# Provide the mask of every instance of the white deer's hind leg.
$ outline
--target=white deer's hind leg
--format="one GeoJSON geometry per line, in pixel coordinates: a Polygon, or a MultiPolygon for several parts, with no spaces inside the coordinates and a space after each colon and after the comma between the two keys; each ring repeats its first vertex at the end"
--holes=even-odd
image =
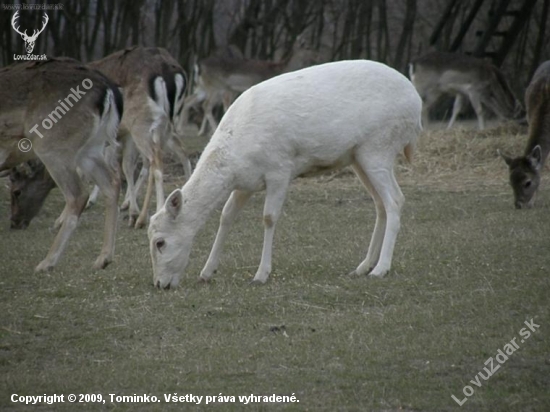
{"type": "Polygon", "coordinates": [[[463,106],[464,100],[464,98],[462,94],[457,94],[454,101],[452,114],[451,118],[447,127],[447,130],[451,128],[455,122],[458,115],[461,111],[463,106]]]}
{"type": "Polygon", "coordinates": [[[217,233],[216,238],[208,259],[200,275],[201,279],[206,280],[210,279],[217,269],[221,252],[230,228],[239,212],[240,212],[253,193],[234,190],[225,205],[222,212],[220,220],[220,225],[217,233]]]}
{"type": "MultiPolygon", "coordinates": [[[[358,158],[358,162],[370,181],[374,190],[379,196],[382,201],[386,214],[386,225],[380,255],[376,265],[369,275],[373,276],[382,277],[390,270],[395,242],[400,229],[400,217],[401,209],[404,203],[404,197],[398,185],[393,172],[393,164],[389,164],[384,165],[374,162],[372,164],[364,159],[358,158]]],[[[358,267],[357,271],[360,272],[358,267]]]]}
{"type": "Polygon", "coordinates": [[[284,202],[289,183],[289,180],[278,180],[274,181],[268,181],[266,186],[266,196],[263,213],[264,231],[264,240],[260,265],[253,279],[253,283],[265,283],[271,273],[272,249],[275,227],[281,212],[284,202]]]}
{"type": "Polygon", "coordinates": [[[376,210],[376,220],[366,258],[350,275],[365,275],[372,271],[379,259],[380,254],[384,238],[387,218],[383,202],[379,195],[374,188],[368,177],[359,164],[355,163],[353,166],[354,171],[362,183],[371,195],[375,204],[376,210]]]}

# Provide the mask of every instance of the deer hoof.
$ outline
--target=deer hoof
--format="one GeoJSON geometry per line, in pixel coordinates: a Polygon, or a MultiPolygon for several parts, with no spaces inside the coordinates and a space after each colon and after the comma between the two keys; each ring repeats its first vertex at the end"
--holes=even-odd
{"type": "Polygon", "coordinates": [[[144,227],[145,225],[145,223],[143,219],[140,219],[138,218],[135,223],[134,228],[136,229],[140,229],[144,227]]]}
{"type": "Polygon", "coordinates": [[[102,256],[100,255],[96,260],[93,267],[95,268],[93,269],[103,269],[107,267],[112,261],[112,259],[108,256],[102,256]]]}
{"type": "Polygon", "coordinates": [[[54,264],[50,263],[49,261],[45,259],[37,265],[35,269],[35,273],[40,273],[52,271],[54,267],[54,264]]]}

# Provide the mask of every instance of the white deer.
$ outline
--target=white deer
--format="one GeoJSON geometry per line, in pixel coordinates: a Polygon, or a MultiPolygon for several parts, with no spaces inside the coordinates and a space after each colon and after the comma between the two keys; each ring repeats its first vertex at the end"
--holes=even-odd
{"type": "Polygon", "coordinates": [[[12,21],[11,21],[13,29],[19,34],[20,34],[25,43],[26,50],[28,54],[32,53],[35,45],[36,40],[39,34],[43,32],[49,20],[48,16],[45,12],[43,17],[44,19],[42,28],[39,30],[33,30],[33,35],[29,36],[25,32],[21,32],[18,27],[15,26],[19,11],[16,11],[12,18],[12,21]]]}
{"type": "Polygon", "coordinates": [[[421,130],[421,100],[412,84],[400,73],[380,63],[362,60],[329,63],[281,75],[254,86],[242,94],[228,110],[203,153],[191,178],[183,187],[170,194],[161,210],[152,216],[148,230],[154,285],[166,289],[177,284],[187,265],[194,238],[214,209],[229,197],[223,209],[220,225],[212,250],[199,278],[206,281],[216,272],[222,247],[231,224],[253,192],[266,189],[263,217],[265,232],[261,261],[253,282],[265,283],[271,271],[272,247],[274,232],[290,182],[295,178],[350,165],[373,198],[376,208],[377,218],[367,256],[352,273],[360,275],[384,276],[390,269],[395,242],[400,228],[400,211],[405,199],[395,179],[393,168],[398,154],[404,152],[409,159],[421,130]]]}

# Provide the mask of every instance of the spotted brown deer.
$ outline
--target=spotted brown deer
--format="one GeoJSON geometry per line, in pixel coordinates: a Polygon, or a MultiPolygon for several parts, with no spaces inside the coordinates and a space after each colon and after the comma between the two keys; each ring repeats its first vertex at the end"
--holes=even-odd
{"type": "Polygon", "coordinates": [[[509,167],[509,176],[514,195],[514,204],[517,209],[530,208],[534,205],[536,194],[540,186],[541,172],[550,152],[550,61],[546,61],[538,68],[526,90],[525,98],[529,128],[527,144],[523,156],[513,158],[499,152],[509,167]]]}
{"type": "Polygon", "coordinates": [[[161,209],[151,217],[148,232],[152,261],[154,286],[166,289],[177,285],[187,266],[194,238],[215,208],[226,200],[216,238],[208,259],[200,275],[202,280],[208,280],[217,271],[222,247],[234,219],[254,192],[266,189],[266,196],[263,213],[264,242],[260,265],[253,280],[259,283],[266,282],[271,271],[272,249],[275,228],[291,181],[295,178],[351,165],[360,180],[373,197],[377,216],[375,226],[366,257],[352,273],[359,275],[384,276],[390,269],[394,247],[400,227],[400,212],[405,199],[394,176],[394,164],[399,153],[404,153],[409,159],[421,130],[421,99],[412,84],[400,73],[380,63],[363,60],[328,63],[281,75],[254,86],[243,93],[228,110],[204,151],[191,178],[183,187],[172,192],[161,209]]]}
{"type": "Polygon", "coordinates": [[[509,119],[518,118],[522,112],[521,103],[516,99],[503,74],[498,68],[480,59],[455,53],[432,52],[413,60],[409,66],[409,74],[412,82],[423,100],[423,121],[426,126],[429,120],[429,111],[442,95],[450,95],[455,97],[451,119],[448,124],[447,129],[451,128],[463,107],[465,100],[469,100],[477,116],[479,129],[485,128],[484,110],[485,106],[502,119],[509,119]]]}
{"type": "Polygon", "coordinates": [[[97,184],[105,197],[105,221],[103,247],[93,267],[104,268],[112,261],[114,253],[120,182],[115,166],[106,162],[103,153],[106,144],[116,146],[116,133],[122,114],[122,98],[119,90],[103,75],[71,59],[58,58],[43,62],[19,63],[0,70],[0,171],[9,169],[38,156],[63,194],[66,202],[63,214],[63,222],[45,259],[36,266],[36,271],[50,270],[56,265],[77,225],[80,215],[89,197],[81,175],[88,177],[97,184]],[[22,139],[29,139],[33,150],[25,152],[20,150],[22,139]],[[70,108],[64,112],[59,111],[59,107],[70,108]],[[40,134],[31,132],[39,130],[40,134]],[[43,126],[40,131],[37,125],[43,126]]]}

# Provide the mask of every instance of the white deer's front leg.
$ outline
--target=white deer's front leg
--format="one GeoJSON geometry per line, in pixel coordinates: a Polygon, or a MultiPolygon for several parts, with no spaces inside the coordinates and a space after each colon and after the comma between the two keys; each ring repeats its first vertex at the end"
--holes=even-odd
{"type": "Polygon", "coordinates": [[[281,212],[282,207],[285,199],[289,181],[279,181],[273,182],[268,182],[266,192],[266,197],[263,214],[264,228],[264,241],[260,265],[254,277],[252,282],[257,283],[265,283],[271,272],[272,249],[275,227],[281,212]]]}
{"type": "Polygon", "coordinates": [[[208,259],[200,275],[201,279],[206,280],[210,279],[217,270],[222,249],[228,234],[230,228],[239,212],[250,198],[253,193],[234,190],[225,205],[222,212],[220,220],[220,225],[217,233],[216,238],[208,259]]]}

